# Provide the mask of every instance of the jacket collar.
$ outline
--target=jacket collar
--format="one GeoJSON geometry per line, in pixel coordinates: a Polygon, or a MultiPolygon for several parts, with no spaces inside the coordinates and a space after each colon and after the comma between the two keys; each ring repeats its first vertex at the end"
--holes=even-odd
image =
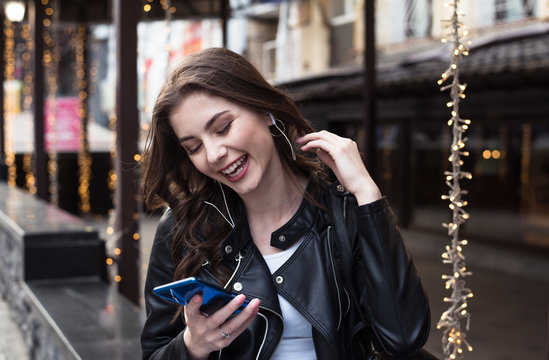
{"type": "MultiPolygon", "coordinates": [[[[313,225],[318,208],[309,200],[304,196],[298,209],[290,220],[271,234],[271,246],[275,247],[282,250],[286,250],[310,230],[313,225]]],[[[252,239],[246,214],[243,203],[241,200],[238,201],[237,218],[235,226],[222,242],[221,247],[222,255],[225,261],[232,262],[245,245],[252,239]]]]}

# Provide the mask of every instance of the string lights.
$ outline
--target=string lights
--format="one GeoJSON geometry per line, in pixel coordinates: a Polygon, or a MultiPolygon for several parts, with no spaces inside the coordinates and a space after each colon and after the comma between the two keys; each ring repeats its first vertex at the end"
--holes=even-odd
{"type": "Polygon", "coordinates": [[[43,35],[45,46],[43,54],[43,62],[45,70],[47,89],[48,113],[47,111],[46,120],[49,136],[48,141],[49,145],[48,154],[48,171],[50,183],[49,190],[51,204],[58,205],[59,196],[58,191],[58,163],[57,142],[56,119],[55,114],[58,85],[58,67],[61,56],[61,48],[59,42],[57,31],[51,24],[56,23],[57,13],[53,8],[53,1],[45,0],[40,1],[45,7],[45,16],[43,21],[44,29],[43,35]]]}
{"type": "MultiPolygon", "coordinates": [[[[450,65],[442,75],[438,83],[443,91],[450,89],[451,100],[445,105],[452,110],[448,125],[452,127],[453,138],[449,160],[452,165],[452,170],[444,172],[449,190],[448,195],[442,195],[442,200],[449,200],[449,207],[452,211],[452,222],[442,224],[448,230],[448,234],[451,238],[451,245],[446,245],[446,250],[442,255],[443,263],[452,265],[452,273],[448,275],[442,275],[446,289],[452,291],[451,297],[445,297],[443,301],[449,303],[450,307],[443,313],[437,324],[437,329],[443,329],[442,343],[446,359],[453,360],[463,358],[463,348],[472,351],[472,347],[467,340],[465,331],[469,329],[470,315],[468,308],[468,302],[473,296],[471,290],[466,287],[464,278],[472,274],[466,267],[465,258],[462,251],[468,240],[460,239],[459,233],[460,227],[469,218],[469,214],[463,209],[467,206],[467,202],[461,198],[468,192],[460,188],[460,180],[464,178],[472,179],[471,173],[460,170],[463,163],[461,158],[470,155],[464,150],[466,139],[463,135],[471,123],[470,119],[462,119],[459,114],[459,103],[465,96],[466,85],[459,82],[459,66],[461,58],[468,55],[468,49],[461,41],[462,36],[467,34],[459,18],[464,15],[459,9],[460,0],[454,0],[453,2],[445,5],[452,7],[452,18],[447,20],[450,40],[453,45],[450,65]],[[444,83],[452,79],[451,83],[443,86],[444,83]],[[465,330],[461,326],[465,320],[465,330]]],[[[449,42],[446,38],[441,42],[449,42]]]]}
{"type": "MultiPolygon", "coordinates": [[[[31,67],[31,52],[34,46],[30,30],[30,24],[24,24],[22,28],[21,35],[25,43],[24,50],[22,56],[24,73],[23,88],[23,103],[22,107],[23,113],[31,113],[32,97],[33,75],[31,67]]],[[[25,152],[23,156],[23,170],[25,174],[25,184],[27,191],[31,194],[35,194],[37,190],[35,182],[36,180],[33,172],[32,159],[33,146],[32,139],[28,139],[25,143],[25,152]]],[[[28,121],[26,132],[28,133],[32,133],[32,123],[28,121]]]]}
{"type": "Polygon", "coordinates": [[[79,102],[79,109],[78,114],[80,121],[80,144],[78,152],[79,182],[78,192],[80,199],[79,207],[82,213],[90,213],[90,193],[89,188],[90,184],[92,159],[89,152],[88,134],[87,127],[88,114],[87,103],[87,72],[85,60],[86,34],[86,27],[85,23],[78,23],[77,30],[73,34],[72,40],[75,44],[75,63],[76,77],[74,87],[78,92],[79,102]]]}
{"type": "MultiPolygon", "coordinates": [[[[106,263],[111,270],[111,276],[114,272],[113,280],[118,283],[121,281],[121,277],[117,273],[119,269],[113,265],[118,264],[117,260],[121,253],[121,249],[118,245],[118,235],[115,231],[116,225],[116,196],[114,196],[117,183],[117,177],[115,167],[114,165],[109,171],[108,176],[107,185],[112,195],[113,208],[109,209],[108,214],[109,216],[108,221],[108,225],[106,229],[107,241],[107,248],[112,249],[112,255],[106,259],[106,263]]],[[[116,114],[112,112],[109,118],[109,126],[111,131],[114,136],[114,140],[110,152],[111,159],[113,166],[116,162],[117,154],[116,144],[117,142],[116,121],[117,121],[116,114]]]]}
{"type": "MultiPolygon", "coordinates": [[[[13,117],[16,105],[13,98],[7,97],[7,101],[5,105],[4,114],[4,130],[5,138],[4,143],[5,163],[8,169],[8,173],[7,182],[10,187],[15,187],[17,171],[15,159],[15,153],[13,149],[12,133],[13,117]]],[[[6,19],[4,27],[4,35],[5,39],[4,50],[4,61],[5,65],[4,72],[4,78],[7,83],[14,79],[15,65],[14,46],[15,48],[15,32],[13,23],[6,19]]]]}
{"type": "MultiPolygon", "coordinates": [[[[121,231],[117,225],[117,206],[116,189],[118,181],[116,171],[116,166],[118,154],[117,151],[117,139],[118,135],[117,130],[117,117],[114,108],[109,115],[109,127],[114,138],[111,145],[110,154],[112,167],[109,171],[107,181],[107,185],[110,191],[112,200],[113,208],[108,210],[108,225],[106,229],[108,258],[106,260],[106,264],[108,265],[109,275],[115,283],[120,283],[122,279],[119,273],[118,263],[122,252],[119,239],[121,239],[121,231]]],[[[110,31],[114,31],[113,26],[110,31]]]]}

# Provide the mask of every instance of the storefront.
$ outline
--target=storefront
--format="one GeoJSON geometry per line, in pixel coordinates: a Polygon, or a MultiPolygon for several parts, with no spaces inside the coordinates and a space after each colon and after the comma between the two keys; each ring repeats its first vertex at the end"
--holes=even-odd
{"type": "MultiPolygon", "coordinates": [[[[463,181],[470,218],[462,229],[462,234],[467,237],[549,254],[549,90],[549,33],[543,32],[485,44],[471,51],[471,55],[463,60],[463,80],[467,85],[466,98],[461,103],[461,115],[472,120],[467,136],[466,148],[471,153],[464,161],[464,169],[473,173],[473,179],[463,181]]],[[[392,67],[378,65],[378,86],[375,170],[370,169],[382,189],[394,205],[402,225],[442,233],[446,230],[440,225],[452,216],[447,203],[440,198],[447,191],[443,171],[450,169],[448,159],[452,134],[446,123],[450,115],[446,103],[450,95],[439,90],[435,82],[448,64],[442,58],[432,57],[416,62],[404,60],[392,67]]],[[[366,137],[362,116],[361,73],[359,69],[329,74],[282,85],[294,95],[307,117],[319,128],[326,128],[356,140],[363,150],[366,137]]]]}

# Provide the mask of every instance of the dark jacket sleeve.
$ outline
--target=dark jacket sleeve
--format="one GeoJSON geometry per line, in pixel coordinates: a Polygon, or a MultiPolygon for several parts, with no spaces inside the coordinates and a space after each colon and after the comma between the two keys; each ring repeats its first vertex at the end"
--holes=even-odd
{"type": "Polygon", "coordinates": [[[428,337],[430,329],[430,313],[428,300],[413,262],[407,253],[393,213],[385,197],[372,203],[355,207],[355,216],[357,232],[353,251],[355,260],[354,271],[361,309],[369,321],[372,329],[374,343],[377,348],[393,355],[406,355],[414,353],[424,345],[428,337]]]}
{"type": "Polygon", "coordinates": [[[171,255],[172,231],[174,224],[173,213],[168,209],[161,218],[156,233],[150,256],[144,292],[147,318],[141,335],[142,359],[155,359],[176,360],[188,359],[183,338],[184,322],[179,318],[172,322],[173,317],[177,310],[177,305],[167,302],[152,293],[154,287],[173,281],[173,275],[174,269],[171,255]]]}

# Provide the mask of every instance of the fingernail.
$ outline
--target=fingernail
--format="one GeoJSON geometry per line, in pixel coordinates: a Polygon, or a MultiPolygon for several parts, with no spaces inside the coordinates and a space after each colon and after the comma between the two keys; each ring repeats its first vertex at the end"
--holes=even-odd
{"type": "Polygon", "coordinates": [[[303,138],[304,137],[298,137],[297,139],[296,137],[296,142],[300,142],[303,138]]]}
{"type": "Polygon", "coordinates": [[[245,295],[241,294],[237,296],[236,299],[238,303],[242,304],[245,300],[246,296],[245,298],[245,295]]]}
{"type": "Polygon", "coordinates": [[[259,299],[253,299],[250,303],[251,306],[257,308],[259,307],[260,301],[259,299]]]}

